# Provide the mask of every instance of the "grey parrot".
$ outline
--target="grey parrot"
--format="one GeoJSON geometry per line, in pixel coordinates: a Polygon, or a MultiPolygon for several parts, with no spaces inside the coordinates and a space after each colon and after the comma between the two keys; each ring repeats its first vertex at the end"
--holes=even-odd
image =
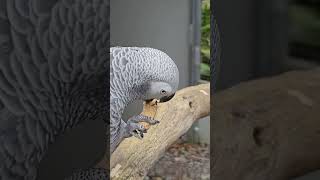
{"type": "MultiPolygon", "coordinates": [[[[109,2],[105,0],[0,0],[0,180],[32,180],[36,179],[38,165],[48,148],[49,144],[53,143],[58,136],[85,120],[105,120],[107,106],[104,99],[107,86],[106,78],[109,74],[107,72],[108,67],[109,23],[109,2]]],[[[92,168],[79,174],[72,179],[106,179],[106,173],[101,169],[92,168]]]]}
{"type": "Polygon", "coordinates": [[[166,102],[172,98],[178,88],[179,80],[179,72],[177,67],[173,60],[165,53],[156,49],[144,47],[114,47],[110,49],[110,152],[112,153],[123,139],[133,135],[139,138],[143,138],[143,135],[146,131],[142,125],[137,122],[143,121],[152,124],[160,122],[152,118],[141,115],[137,115],[129,118],[127,122],[122,119],[122,115],[127,105],[136,100],[144,100],[146,101],[154,99],[161,100],[158,102],[166,102]]]}

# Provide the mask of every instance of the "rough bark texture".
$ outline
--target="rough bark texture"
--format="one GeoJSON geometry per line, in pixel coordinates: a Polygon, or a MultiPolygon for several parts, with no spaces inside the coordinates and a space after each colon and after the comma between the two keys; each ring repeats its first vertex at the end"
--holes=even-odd
{"type": "Polygon", "coordinates": [[[201,118],[209,115],[210,107],[210,84],[204,84],[195,86],[188,87],[178,91],[173,99],[165,103],[158,103],[156,109],[155,119],[159,119],[160,123],[149,128],[142,141],[134,137],[125,139],[112,154],[110,166],[111,168],[111,179],[129,179],[138,180],[143,178],[154,164],[164,153],[166,149],[188,130],[195,121],[201,118]]]}
{"type": "Polygon", "coordinates": [[[320,69],[308,71],[296,71],[283,74],[279,76],[266,79],[262,79],[244,83],[216,94],[214,96],[215,103],[211,107],[213,113],[211,123],[211,178],[217,180],[286,180],[320,168],[320,69]]]}

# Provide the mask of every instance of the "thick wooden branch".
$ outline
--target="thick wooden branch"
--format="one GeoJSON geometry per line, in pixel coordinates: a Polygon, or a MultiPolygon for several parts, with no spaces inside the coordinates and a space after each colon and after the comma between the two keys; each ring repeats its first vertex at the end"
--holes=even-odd
{"type": "Polygon", "coordinates": [[[320,168],[320,69],[308,71],[298,71],[286,73],[279,76],[266,79],[262,79],[244,83],[214,95],[215,104],[211,106],[213,114],[211,122],[211,178],[218,180],[233,180],[237,179],[242,180],[287,180],[292,178],[320,168]]]}
{"type": "Polygon", "coordinates": [[[158,103],[155,118],[159,120],[159,124],[150,127],[150,128],[142,140],[133,137],[125,139],[112,154],[110,168],[111,166],[111,179],[129,179],[138,180],[143,178],[156,161],[160,158],[167,148],[189,129],[196,120],[209,115],[210,107],[210,84],[203,84],[195,86],[188,87],[178,91],[173,99],[165,103],[158,103]]]}

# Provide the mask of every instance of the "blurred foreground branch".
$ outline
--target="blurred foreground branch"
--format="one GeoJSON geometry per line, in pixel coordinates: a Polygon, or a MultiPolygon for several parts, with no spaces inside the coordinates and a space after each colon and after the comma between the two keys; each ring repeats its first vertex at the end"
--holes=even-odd
{"type": "Polygon", "coordinates": [[[287,180],[292,178],[320,168],[320,76],[320,69],[307,71],[295,71],[287,73],[274,77],[266,79],[261,79],[244,83],[214,95],[215,103],[212,111],[214,116],[211,122],[211,133],[213,133],[211,141],[211,179],[236,180],[287,180]]]}

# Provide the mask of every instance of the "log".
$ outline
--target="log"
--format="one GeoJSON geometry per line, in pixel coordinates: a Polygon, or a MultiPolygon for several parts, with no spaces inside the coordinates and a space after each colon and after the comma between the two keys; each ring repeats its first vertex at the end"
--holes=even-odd
{"type": "Polygon", "coordinates": [[[294,177],[300,176],[320,168],[320,69],[305,71],[298,71],[288,72],[276,77],[260,79],[244,83],[218,93],[214,95],[215,104],[211,106],[211,134],[211,178],[215,180],[288,180],[294,177]]]}
{"type": "Polygon", "coordinates": [[[151,126],[150,128],[142,140],[132,137],[123,140],[118,147],[112,154],[110,163],[111,171],[110,175],[112,179],[128,179],[137,180],[142,179],[146,175],[148,171],[163,154],[164,154],[165,150],[190,128],[195,121],[201,118],[209,115],[210,107],[210,84],[203,84],[200,85],[188,87],[178,91],[174,97],[169,101],[165,103],[158,103],[155,118],[161,122],[159,124],[151,126]]]}

